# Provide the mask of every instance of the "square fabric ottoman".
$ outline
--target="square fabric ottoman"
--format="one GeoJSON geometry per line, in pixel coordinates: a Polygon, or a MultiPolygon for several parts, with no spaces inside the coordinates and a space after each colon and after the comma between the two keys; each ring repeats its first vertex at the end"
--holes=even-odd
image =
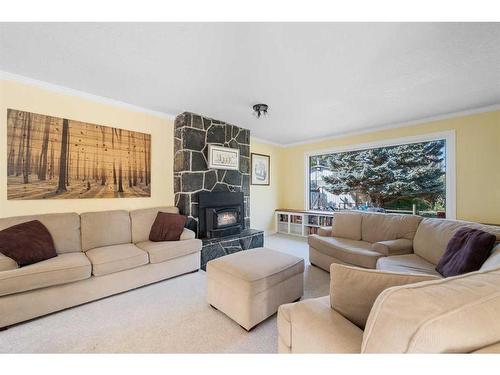
{"type": "Polygon", "coordinates": [[[207,297],[208,303],[231,318],[248,331],[253,327],[275,313],[280,305],[298,300],[303,296],[303,283],[304,259],[277,251],[264,248],[257,248],[242,251],[218,258],[207,263],[207,282],[208,286],[207,297]]]}

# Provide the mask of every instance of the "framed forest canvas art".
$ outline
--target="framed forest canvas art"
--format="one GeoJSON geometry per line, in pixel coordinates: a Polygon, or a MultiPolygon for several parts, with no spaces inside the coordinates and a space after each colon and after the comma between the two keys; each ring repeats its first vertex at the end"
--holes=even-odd
{"type": "Polygon", "coordinates": [[[149,197],[151,178],[151,136],[147,134],[18,110],[7,109],[7,196],[11,200],[48,199],[109,198],[149,197]]]}

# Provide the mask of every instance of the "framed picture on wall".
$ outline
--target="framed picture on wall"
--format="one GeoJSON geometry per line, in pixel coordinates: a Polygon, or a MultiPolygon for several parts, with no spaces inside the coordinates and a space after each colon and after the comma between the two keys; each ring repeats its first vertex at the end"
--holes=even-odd
{"type": "Polygon", "coordinates": [[[118,198],[151,197],[151,135],[124,129],[14,109],[7,109],[7,200],[46,200],[51,199],[118,198]]]}
{"type": "Polygon", "coordinates": [[[270,156],[256,153],[251,153],[251,185],[270,185],[270,156]]]}
{"type": "Polygon", "coordinates": [[[209,155],[209,168],[217,169],[239,170],[239,149],[230,148],[221,146],[209,145],[208,153],[209,155]]]}

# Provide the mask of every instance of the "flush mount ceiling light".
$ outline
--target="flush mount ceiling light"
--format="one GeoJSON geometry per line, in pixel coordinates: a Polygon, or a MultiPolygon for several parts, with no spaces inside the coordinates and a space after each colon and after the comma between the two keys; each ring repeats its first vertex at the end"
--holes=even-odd
{"type": "Polygon", "coordinates": [[[268,105],[266,104],[257,104],[253,106],[254,113],[257,118],[259,118],[263,115],[267,115],[268,107],[268,105]]]}

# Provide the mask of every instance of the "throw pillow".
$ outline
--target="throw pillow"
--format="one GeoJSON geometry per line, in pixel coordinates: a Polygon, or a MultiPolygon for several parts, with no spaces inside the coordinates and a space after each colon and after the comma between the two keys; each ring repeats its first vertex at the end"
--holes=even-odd
{"type": "Polygon", "coordinates": [[[454,276],[479,270],[490,254],[496,241],[496,236],[478,229],[469,228],[465,227],[458,230],[451,238],[448,243],[444,254],[435,269],[443,276],[446,277],[454,276]]]}
{"type": "Polygon", "coordinates": [[[21,267],[49,259],[57,256],[52,236],[45,226],[39,220],[34,220],[18,224],[0,231],[0,253],[12,259],[21,267]]]}
{"type": "Polygon", "coordinates": [[[154,242],[165,241],[178,241],[182,233],[187,220],[187,217],[183,215],[161,212],[158,213],[150,231],[149,240],[154,242]]]}

